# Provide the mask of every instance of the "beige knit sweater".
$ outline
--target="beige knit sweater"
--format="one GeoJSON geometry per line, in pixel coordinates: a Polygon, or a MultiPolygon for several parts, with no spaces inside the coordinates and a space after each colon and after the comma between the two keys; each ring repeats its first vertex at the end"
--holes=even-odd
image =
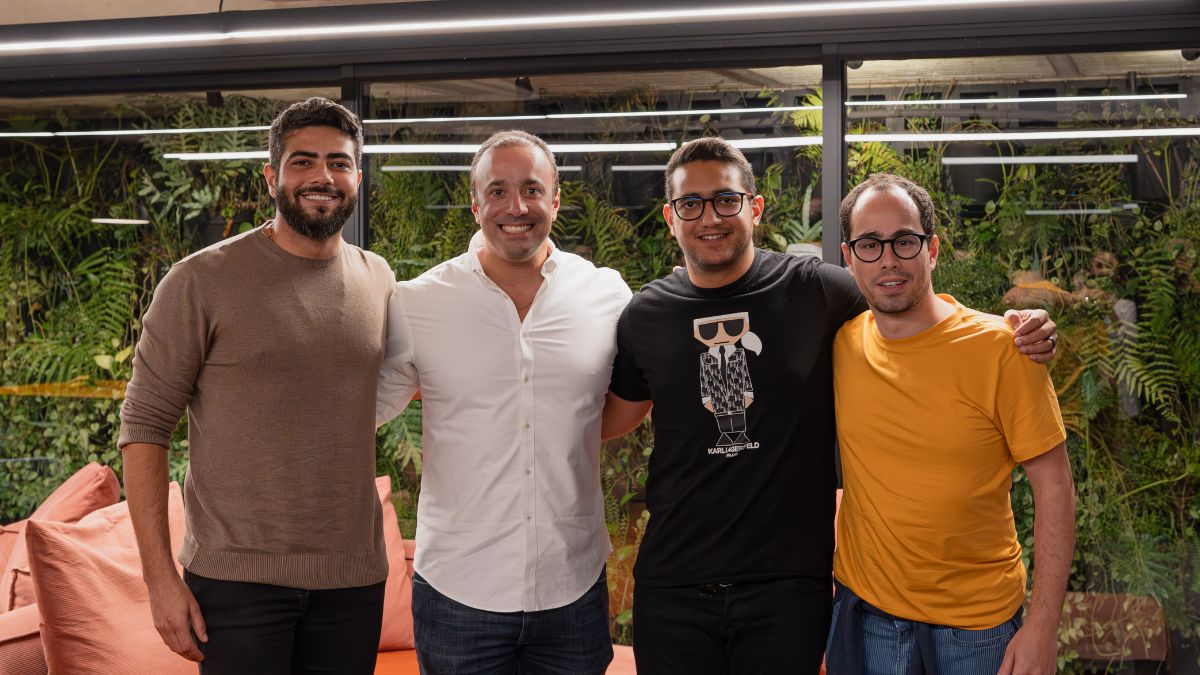
{"type": "Polygon", "coordinates": [[[176,263],[158,286],[146,314],[121,415],[119,446],[145,442],[166,447],[185,409],[188,415],[189,463],[184,489],[187,531],[178,557],[185,568],[200,576],[309,589],[345,588],[375,584],[388,576],[380,508],[374,487],[376,382],[385,347],[387,302],[395,281],[390,268],[381,257],[344,243],[335,257],[317,260],[294,256],[276,246],[260,227],[205,249],[176,263]]]}

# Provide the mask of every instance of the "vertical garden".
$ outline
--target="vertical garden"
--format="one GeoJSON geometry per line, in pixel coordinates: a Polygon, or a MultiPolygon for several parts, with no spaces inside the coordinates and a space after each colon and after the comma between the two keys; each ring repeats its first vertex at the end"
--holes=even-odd
{"type": "MultiPolygon", "coordinates": [[[[1169,628],[1194,637],[1200,620],[1200,393],[1200,139],[1182,136],[1105,141],[1104,152],[1137,157],[1137,164],[999,164],[977,176],[957,172],[944,160],[963,154],[962,143],[848,143],[849,183],[879,170],[902,174],[927,187],[936,199],[943,250],[934,284],[969,306],[998,313],[1010,306],[1048,308],[1060,328],[1060,351],[1051,368],[1066,423],[1078,495],[1078,543],[1070,589],[1154,597],[1163,606],[1169,628]]],[[[0,370],[0,523],[22,519],[60,481],[89,460],[119,468],[117,416],[143,309],[170,264],[198,248],[261,223],[272,211],[257,161],[184,162],[162,159],[163,153],[260,149],[266,135],[252,132],[0,140],[0,286],[5,288],[0,370]]],[[[465,172],[371,172],[370,242],[403,280],[463,251],[474,229],[465,172]]],[[[681,260],[657,209],[621,206],[621,188],[605,178],[600,168],[564,176],[563,207],[552,236],[560,247],[619,270],[633,289],[668,272],[681,260]]],[[[653,442],[648,424],[629,438],[606,445],[602,474],[614,551],[610,569],[618,636],[627,636],[629,571],[646,518],[639,496],[653,442]]],[[[808,144],[780,161],[755,164],[768,207],[758,244],[777,250],[819,238],[820,146],[808,144]]],[[[269,124],[280,102],[231,96],[221,106],[165,97],[109,112],[122,128],[210,128],[269,124]]],[[[416,404],[378,433],[378,467],[399,482],[397,505],[406,534],[412,534],[420,470],[420,405],[416,404]]],[[[1012,502],[1027,555],[1032,545],[1032,495],[1019,470],[1012,502]]],[[[982,119],[951,122],[938,118],[908,120],[913,130],[971,132],[993,129],[982,119]]],[[[1169,107],[1146,103],[1137,108],[1138,124],[1166,128],[1187,124],[1169,107]]],[[[26,131],[72,129],[72,118],[9,118],[8,128],[26,131]]],[[[820,134],[820,112],[778,113],[792,133],[820,134]]],[[[180,477],[187,460],[186,429],[180,427],[171,451],[173,476],[180,477]]],[[[997,157],[1018,155],[1011,143],[993,142],[971,148],[975,154],[997,157]]],[[[1097,152],[1094,140],[1055,144],[1054,154],[1097,152]]],[[[879,121],[854,121],[850,135],[881,131],[879,121]]],[[[650,129],[649,140],[686,141],[678,132],[650,129]]],[[[646,173],[646,192],[658,194],[662,174],[646,173]]],[[[1077,125],[1106,125],[1103,109],[1077,125]]],[[[625,110],[644,104],[640,94],[628,95],[625,110]]],[[[1033,145],[1019,155],[1049,153],[1033,145]]]]}

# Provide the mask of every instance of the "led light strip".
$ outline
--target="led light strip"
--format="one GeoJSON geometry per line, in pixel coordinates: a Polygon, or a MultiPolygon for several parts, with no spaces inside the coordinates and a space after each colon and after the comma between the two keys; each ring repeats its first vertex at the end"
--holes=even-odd
{"type": "Polygon", "coordinates": [[[967,157],[942,157],[942,165],[999,165],[1022,164],[1094,164],[1137,163],[1139,157],[1134,154],[1112,154],[1108,155],[1057,155],[1035,156],[967,157]]]}
{"type": "MultiPolygon", "coordinates": [[[[451,123],[494,121],[517,121],[563,119],[585,119],[749,114],[771,114],[796,111],[821,111],[823,106],[784,106],[760,108],[728,108],[724,109],[575,113],[536,115],[444,117],[377,119],[362,120],[364,124],[396,124],[451,123]]],[[[950,99],[915,101],[875,101],[847,102],[845,106],[907,106],[1062,101],[1105,101],[1175,99],[1187,98],[1187,94],[1154,94],[1144,95],[1071,96],[1057,97],[986,99],[950,99]]],[[[269,130],[270,126],[262,126],[159,129],[35,132],[0,132],[0,138],[57,137],[172,135],[200,133],[256,132],[269,130]]]]}
{"type": "Polygon", "coordinates": [[[794,137],[780,137],[757,139],[737,139],[729,141],[731,145],[740,149],[752,149],[775,148],[793,147],[822,144],[822,136],[796,136],[794,137]]]}
{"type": "Polygon", "coordinates": [[[845,106],[850,107],[923,106],[961,105],[1056,102],[1122,101],[1180,99],[1187,98],[1187,94],[1181,93],[1165,94],[1103,95],[1097,95],[1014,98],[981,98],[910,100],[858,101],[846,101],[845,106]]]}
{"type": "MultiPolygon", "coordinates": [[[[722,20],[731,21],[828,15],[846,15],[864,12],[923,11],[1041,5],[1043,0],[850,0],[837,2],[768,4],[685,9],[675,8],[637,11],[511,16],[445,20],[309,26],[271,29],[148,35],[129,35],[99,38],[72,38],[37,41],[20,41],[0,43],[0,54],[13,54],[114,47],[163,47],[172,45],[237,41],[267,41],[277,39],[310,37],[333,38],[354,35],[380,35],[443,34],[461,32],[494,32],[512,29],[529,30],[570,27],[613,26],[722,20]]],[[[1068,0],[1058,4],[1095,4],[1085,0],[1068,0]]]]}
{"type": "MultiPolygon", "coordinates": [[[[386,165],[382,167],[382,171],[387,172],[467,172],[471,169],[469,165],[386,165]]],[[[583,169],[580,165],[557,166],[560,173],[569,172],[578,172],[583,169]]]]}
{"type": "Polygon", "coordinates": [[[198,133],[238,132],[265,131],[271,129],[267,126],[223,127],[189,128],[148,129],[109,130],[87,131],[65,131],[51,132],[55,136],[131,136],[154,135],[176,135],[198,133]]]}
{"type": "MultiPolygon", "coordinates": [[[[1200,127],[1179,127],[1174,128],[1139,129],[1077,130],[1034,132],[930,133],[922,134],[846,134],[845,143],[885,142],[999,142],[1025,140],[1097,140],[1119,138],[1178,137],[1200,136],[1200,127]]],[[[675,143],[549,144],[551,151],[558,153],[625,152],[667,152],[675,150],[676,144],[675,143]]],[[[479,146],[470,144],[427,144],[423,145],[366,145],[363,150],[366,154],[473,154],[479,146]]],[[[822,144],[822,136],[794,136],[757,139],[735,139],[728,142],[741,149],[783,148],[822,144]]],[[[183,153],[167,153],[162,156],[167,159],[197,160],[238,159],[261,159],[269,157],[266,151],[247,151],[241,152],[183,153]]]]}
{"type": "Polygon", "coordinates": [[[930,133],[920,134],[899,133],[895,134],[846,134],[845,141],[853,143],[878,142],[997,142],[1021,140],[1094,140],[1118,138],[1173,137],[1200,136],[1200,127],[1177,127],[1175,128],[1155,128],[1072,130],[1029,132],[930,133]]]}
{"type": "Polygon", "coordinates": [[[453,123],[487,121],[547,120],[658,117],[682,116],[695,117],[707,115],[754,114],[772,114],[780,112],[805,111],[819,111],[823,106],[783,106],[779,107],[737,108],[681,110],[574,113],[558,113],[538,115],[486,116],[407,118],[384,118],[363,120],[363,124],[406,124],[429,123],[453,123]]]}

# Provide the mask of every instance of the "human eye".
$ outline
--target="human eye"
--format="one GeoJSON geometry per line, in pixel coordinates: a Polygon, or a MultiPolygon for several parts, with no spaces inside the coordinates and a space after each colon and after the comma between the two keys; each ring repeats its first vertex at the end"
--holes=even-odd
{"type": "Polygon", "coordinates": [[[683,198],[677,202],[678,206],[686,210],[692,210],[698,208],[701,203],[700,199],[688,197],[690,198],[683,198]]]}
{"type": "Polygon", "coordinates": [[[718,204],[725,206],[732,205],[740,201],[741,197],[740,195],[733,193],[720,193],[714,197],[718,204]]]}
{"type": "Polygon", "coordinates": [[[895,239],[894,245],[903,251],[908,252],[913,250],[918,246],[920,241],[919,238],[914,235],[903,235],[895,239]]]}
{"type": "Polygon", "coordinates": [[[879,240],[871,238],[857,240],[857,247],[862,251],[868,253],[872,253],[878,250],[881,245],[879,240]]]}

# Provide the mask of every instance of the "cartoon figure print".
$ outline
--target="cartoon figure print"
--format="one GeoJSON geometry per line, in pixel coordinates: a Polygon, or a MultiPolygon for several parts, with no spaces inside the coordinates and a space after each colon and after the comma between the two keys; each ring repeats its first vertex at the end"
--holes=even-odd
{"type": "Polygon", "coordinates": [[[760,339],[749,330],[749,316],[746,311],[730,314],[694,319],[694,337],[708,348],[700,357],[700,380],[701,404],[715,416],[720,435],[716,448],[710,448],[710,454],[735,455],[742,449],[756,446],[746,435],[747,425],[746,410],[754,402],[754,392],[747,365],[746,349],[760,355],[763,346],[760,339]]]}

